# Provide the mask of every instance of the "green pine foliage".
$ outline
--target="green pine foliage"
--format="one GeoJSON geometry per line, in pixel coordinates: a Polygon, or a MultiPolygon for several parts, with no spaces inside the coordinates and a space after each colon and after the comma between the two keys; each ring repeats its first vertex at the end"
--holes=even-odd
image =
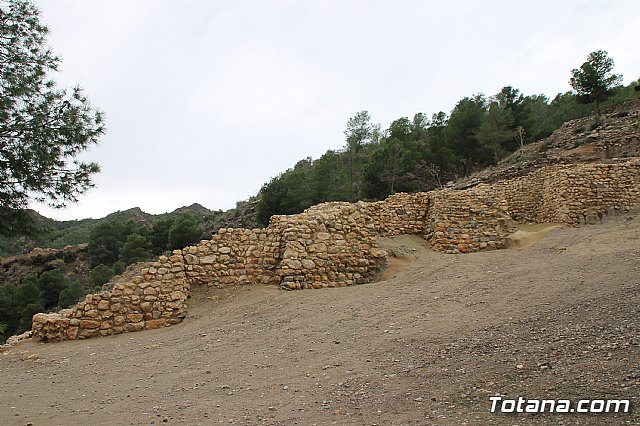
{"type": "Polygon", "coordinates": [[[179,249],[196,243],[201,240],[203,232],[200,221],[195,215],[187,214],[182,214],[176,217],[175,217],[168,233],[167,246],[169,250],[179,249]]]}
{"type": "Polygon", "coordinates": [[[434,113],[429,120],[425,113],[416,113],[412,121],[406,117],[398,118],[385,130],[373,123],[368,111],[361,111],[348,120],[345,132],[345,144],[342,149],[329,151],[317,160],[307,158],[263,185],[256,208],[258,221],[265,226],[272,215],[296,214],[317,203],[335,201],[379,200],[397,192],[425,191],[440,187],[446,183],[497,163],[523,145],[546,138],[566,121],[599,113],[600,108],[636,97],[635,82],[627,86],[619,86],[621,76],[612,74],[613,62],[604,50],[590,53],[588,60],[578,69],[573,70],[570,82],[575,92],[560,93],[551,100],[542,94],[526,95],[510,85],[503,87],[500,92],[488,98],[482,93],[462,98],[448,115],[443,112],[434,113]]]}
{"type": "Polygon", "coordinates": [[[91,278],[91,283],[94,289],[98,289],[104,284],[109,282],[115,275],[114,269],[108,266],[103,264],[99,264],[92,269],[90,274],[91,278]]]}
{"type": "Polygon", "coordinates": [[[31,199],[44,202],[54,207],[61,207],[77,201],[78,197],[93,185],[91,176],[99,171],[98,164],[79,161],[75,158],[96,144],[105,130],[101,113],[92,107],[79,86],[69,90],[59,87],[51,77],[56,72],[61,61],[49,48],[46,39],[48,30],[40,21],[40,13],[33,3],[26,0],[0,1],[0,165],[0,235],[12,235],[33,232],[35,228],[26,207],[31,199]]]}
{"type": "Polygon", "coordinates": [[[33,274],[25,278],[18,284],[7,284],[0,286],[0,343],[4,342],[9,336],[21,333],[31,328],[32,316],[37,313],[54,311],[71,306],[78,301],[87,293],[88,289],[82,286],[78,280],[70,281],[59,269],[51,269],[38,275],[33,274]]]}
{"type": "Polygon", "coordinates": [[[606,100],[612,93],[612,89],[618,86],[622,79],[621,75],[613,74],[614,61],[609,57],[607,52],[603,50],[598,50],[589,54],[587,61],[583,63],[579,69],[572,70],[571,75],[570,84],[577,93],[577,100],[582,103],[594,103],[598,115],[600,115],[600,103],[606,100]]]}
{"type": "Polygon", "coordinates": [[[73,280],[70,284],[61,291],[59,295],[59,307],[62,309],[68,308],[76,304],[83,298],[85,294],[85,290],[81,284],[78,280],[73,280]]]}

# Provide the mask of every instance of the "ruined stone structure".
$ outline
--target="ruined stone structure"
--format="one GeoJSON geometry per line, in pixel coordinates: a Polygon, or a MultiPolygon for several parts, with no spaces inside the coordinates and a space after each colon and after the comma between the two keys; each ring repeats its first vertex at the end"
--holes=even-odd
{"type": "Polygon", "coordinates": [[[87,338],[160,327],[180,322],[185,317],[189,291],[192,285],[225,286],[243,284],[273,284],[287,290],[344,286],[374,281],[386,264],[387,254],[377,246],[376,237],[409,234],[423,235],[436,251],[453,254],[503,248],[507,237],[514,229],[513,222],[549,222],[578,225],[601,219],[604,215],[627,211],[640,203],[640,159],[621,162],[547,166],[525,176],[461,190],[442,190],[413,194],[395,194],[383,201],[371,203],[323,203],[296,215],[274,216],[266,229],[222,229],[209,240],[162,257],[158,261],[128,282],[114,285],[113,290],[90,295],[74,307],[54,314],[36,314],[33,319],[33,336],[43,341],[87,338]]]}
{"type": "Polygon", "coordinates": [[[171,257],[162,256],[149,268],[143,269],[141,275],[135,277],[129,282],[115,284],[112,290],[86,296],[85,300],[68,309],[52,314],[36,314],[33,318],[33,335],[43,341],[66,340],[73,340],[155,328],[180,322],[186,314],[186,302],[190,287],[184,271],[183,257],[180,250],[176,250],[171,257]]]}
{"type": "Polygon", "coordinates": [[[515,179],[498,182],[491,185],[496,191],[498,197],[504,197],[507,203],[509,215],[516,222],[557,223],[572,225],[579,225],[594,222],[601,219],[604,215],[627,211],[640,203],[640,159],[623,162],[599,163],[549,166],[515,179]]]}

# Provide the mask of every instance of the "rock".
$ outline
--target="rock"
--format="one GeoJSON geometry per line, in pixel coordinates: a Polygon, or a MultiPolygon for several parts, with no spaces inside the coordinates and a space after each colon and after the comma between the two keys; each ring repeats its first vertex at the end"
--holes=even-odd
{"type": "Polygon", "coordinates": [[[153,320],[149,320],[145,321],[145,328],[148,329],[153,329],[161,327],[165,325],[166,321],[165,319],[157,319],[153,320]]]}
{"type": "Polygon", "coordinates": [[[90,320],[81,320],[80,323],[79,327],[82,329],[96,329],[100,327],[101,323],[102,322],[90,320]]]}
{"type": "Polygon", "coordinates": [[[148,295],[156,295],[157,293],[156,289],[153,287],[149,286],[144,289],[143,294],[148,295]]]}
{"type": "Polygon", "coordinates": [[[286,259],[282,261],[282,263],[283,265],[294,270],[299,270],[302,266],[302,265],[301,261],[297,260],[290,259],[286,259]]]}
{"type": "Polygon", "coordinates": [[[109,300],[103,299],[105,300],[102,300],[98,303],[97,308],[99,310],[108,310],[109,308],[109,300]]]}
{"type": "Polygon", "coordinates": [[[303,259],[301,262],[301,265],[306,269],[311,269],[315,268],[316,265],[315,264],[312,260],[307,259],[303,259]]]}
{"type": "Polygon", "coordinates": [[[127,322],[131,323],[135,323],[139,322],[143,320],[143,314],[135,313],[130,313],[125,315],[127,322]]]}

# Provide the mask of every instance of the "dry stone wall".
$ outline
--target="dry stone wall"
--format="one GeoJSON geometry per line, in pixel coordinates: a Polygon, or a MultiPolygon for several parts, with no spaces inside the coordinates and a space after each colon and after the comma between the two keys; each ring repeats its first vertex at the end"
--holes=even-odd
{"type": "Polygon", "coordinates": [[[632,160],[623,162],[556,165],[537,170],[525,176],[493,183],[491,187],[495,189],[498,197],[502,197],[506,200],[510,217],[516,222],[559,223],[570,225],[578,225],[596,221],[608,214],[627,211],[640,204],[640,161],[632,160]]]}
{"type": "Polygon", "coordinates": [[[405,234],[423,234],[426,230],[430,197],[430,192],[422,192],[413,194],[401,193],[395,194],[382,201],[367,203],[361,202],[354,204],[362,215],[365,226],[371,234],[382,236],[389,236],[405,234]]]}
{"type": "Polygon", "coordinates": [[[280,230],[282,241],[282,258],[276,273],[282,288],[287,289],[316,288],[343,286],[366,283],[375,279],[377,275],[386,265],[387,256],[385,252],[379,249],[375,239],[362,224],[367,218],[354,205],[347,203],[325,203],[309,209],[302,214],[287,216],[276,216],[271,219],[270,227],[280,230]]]}
{"type": "Polygon", "coordinates": [[[493,188],[487,185],[480,186],[464,191],[452,191],[448,190],[434,191],[431,196],[430,210],[430,221],[426,237],[431,243],[435,250],[451,254],[475,252],[484,249],[498,249],[504,247],[506,236],[513,231],[509,214],[507,201],[493,188]]]}
{"type": "Polygon", "coordinates": [[[210,240],[201,242],[200,244],[183,249],[187,277],[192,284],[214,286],[219,287],[229,285],[254,283],[265,284],[275,283],[275,270],[279,263],[281,255],[281,235],[270,227],[265,229],[254,229],[250,230],[229,228],[221,229],[210,240]]]}
{"type": "Polygon", "coordinates": [[[557,222],[572,225],[577,225],[596,222],[602,219],[605,215],[626,212],[640,204],[640,161],[631,161],[623,163],[587,164],[573,166],[558,166],[551,169],[546,177],[543,201],[538,213],[537,222],[557,222]]]}
{"type": "Polygon", "coordinates": [[[466,253],[505,247],[506,236],[513,231],[512,222],[554,222],[577,225],[598,219],[607,214],[628,210],[640,204],[640,159],[622,163],[557,165],[535,171],[526,176],[489,184],[483,184],[464,190],[444,190],[413,194],[396,194],[383,201],[372,203],[323,203],[296,215],[274,216],[266,229],[222,229],[210,239],[161,258],[127,282],[114,284],[112,290],[90,295],[74,307],[54,314],[36,314],[33,319],[33,336],[42,341],[81,339],[155,328],[180,322],[186,314],[186,303],[191,285],[225,286],[244,284],[275,284],[284,289],[322,288],[366,283],[375,280],[387,261],[387,253],[378,247],[375,237],[405,234],[423,235],[436,250],[447,253],[466,253]]]}
{"type": "Polygon", "coordinates": [[[34,314],[32,328],[34,337],[42,341],[73,340],[155,328],[180,322],[186,314],[186,303],[190,287],[185,275],[182,253],[178,250],[171,256],[162,256],[149,268],[143,269],[141,275],[133,277],[130,282],[115,284],[112,290],[86,296],[84,300],[73,307],[54,314],[34,314]]]}
{"type": "Polygon", "coordinates": [[[495,189],[497,196],[503,197],[507,204],[508,208],[508,212],[512,220],[519,222],[536,222],[543,202],[543,194],[547,193],[551,188],[545,186],[545,175],[548,169],[540,169],[521,177],[501,181],[491,184],[491,187],[495,189]]]}

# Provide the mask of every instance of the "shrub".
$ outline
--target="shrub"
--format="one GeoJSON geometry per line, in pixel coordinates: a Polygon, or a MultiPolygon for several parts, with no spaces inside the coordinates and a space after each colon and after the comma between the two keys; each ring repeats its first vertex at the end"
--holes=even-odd
{"type": "Polygon", "coordinates": [[[79,281],[75,280],[67,287],[60,292],[59,301],[59,307],[63,309],[75,305],[84,296],[85,292],[82,286],[79,281]]]}
{"type": "Polygon", "coordinates": [[[91,282],[94,287],[99,287],[108,282],[115,274],[113,269],[103,264],[95,266],[91,271],[91,282]]]}
{"type": "Polygon", "coordinates": [[[590,126],[590,130],[595,130],[604,124],[604,120],[599,116],[598,116],[591,122],[590,126]]]}

